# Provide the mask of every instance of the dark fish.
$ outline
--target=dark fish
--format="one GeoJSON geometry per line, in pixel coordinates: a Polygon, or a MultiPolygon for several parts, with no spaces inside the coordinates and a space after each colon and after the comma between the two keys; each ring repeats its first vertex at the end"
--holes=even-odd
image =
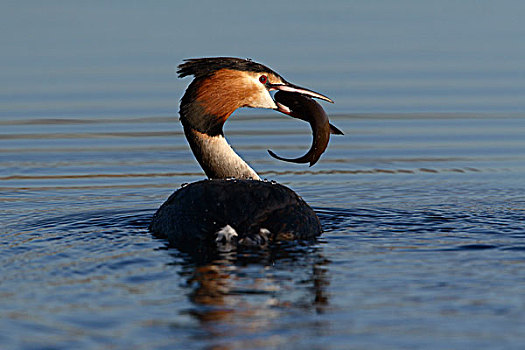
{"type": "Polygon", "coordinates": [[[321,105],[311,98],[302,94],[293,92],[277,91],[273,97],[279,107],[278,110],[293,117],[309,122],[313,133],[313,140],[309,151],[303,156],[296,158],[288,158],[280,157],[270,150],[267,150],[271,156],[279,160],[297,163],[310,163],[310,166],[314,165],[319,159],[326,149],[330,138],[330,133],[334,134],[343,135],[342,131],[330,124],[327,116],[321,105]]]}

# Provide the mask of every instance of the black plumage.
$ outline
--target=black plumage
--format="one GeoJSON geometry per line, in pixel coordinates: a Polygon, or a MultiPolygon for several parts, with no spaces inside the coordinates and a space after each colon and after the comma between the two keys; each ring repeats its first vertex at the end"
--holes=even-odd
{"type": "Polygon", "coordinates": [[[172,245],[184,250],[195,248],[199,246],[213,246],[217,237],[216,233],[227,225],[231,226],[237,233],[236,241],[260,242],[260,230],[265,229],[270,232],[268,242],[283,240],[313,240],[322,233],[321,225],[315,213],[308,204],[292,190],[274,182],[265,181],[230,179],[232,180],[215,179],[195,182],[181,188],[172,194],[156,213],[149,228],[154,233],[161,237],[167,238],[172,245]]]}
{"type": "Polygon", "coordinates": [[[277,76],[278,76],[284,81],[280,75],[268,67],[248,59],[243,59],[231,57],[211,57],[207,58],[186,59],[183,64],[179,64],[177,72],[180,79],[186,76],[192,75],[196,78],[201,78],[209,76],[221,69],[228,69],[248,72],[261,73],[272,73],[277,76]]]}

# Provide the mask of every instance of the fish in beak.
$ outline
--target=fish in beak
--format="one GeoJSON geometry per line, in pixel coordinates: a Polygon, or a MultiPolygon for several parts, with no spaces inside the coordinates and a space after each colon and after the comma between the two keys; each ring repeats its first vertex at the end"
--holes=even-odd
{"type": "Polygon", "coordinates": [[[295,87],[291,91],[286,88],[281,88],[275,93],[274,98],[277,106],[277,110],[292,117],[300,119],[309,122],[312,130],[313,138],[312,144],[309,151],[303,156],[296,158],[288,158],[280,157],[270,150],[267,150],[271,156],[279,160],[297,163],[310,163],[310,166],[314,165],[319,159],[326,149],[330,138],[330,134],[343,134],[339,129],[329,123],[328,117],[320,104],[315,101],[312,97],[319,98],[333,103],[333,101],[325,96],[309,90],[295,87]]]}

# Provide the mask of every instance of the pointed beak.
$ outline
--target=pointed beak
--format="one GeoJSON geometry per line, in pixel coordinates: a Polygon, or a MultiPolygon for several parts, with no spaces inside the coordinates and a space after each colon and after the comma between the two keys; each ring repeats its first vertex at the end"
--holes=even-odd
{"type": "Polygon", "coordinates": [[[285,83],[283,84],[271,84],[270,86],[270,90],[276,90],[288,92],[293,92],[297,93],[314,98],[316,98],[332,103],[334,103],[334,101],[326,96],[308,89],[297,86],[290,83],[285,83]]]}

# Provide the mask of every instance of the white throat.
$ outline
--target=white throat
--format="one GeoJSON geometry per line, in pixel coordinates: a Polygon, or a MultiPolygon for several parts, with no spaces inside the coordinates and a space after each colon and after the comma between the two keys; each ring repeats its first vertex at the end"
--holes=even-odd
{"type": "Polygon", "coordinates": [[[185,128],[185,134],[192,150],[196,158],[208,177],[212,179],[224,179],[229,178],[248,179],[261,180],[256,172],[238,155],[234,151],[222,135],[212,136],[202,133],[190,128],[185,128]]]}

